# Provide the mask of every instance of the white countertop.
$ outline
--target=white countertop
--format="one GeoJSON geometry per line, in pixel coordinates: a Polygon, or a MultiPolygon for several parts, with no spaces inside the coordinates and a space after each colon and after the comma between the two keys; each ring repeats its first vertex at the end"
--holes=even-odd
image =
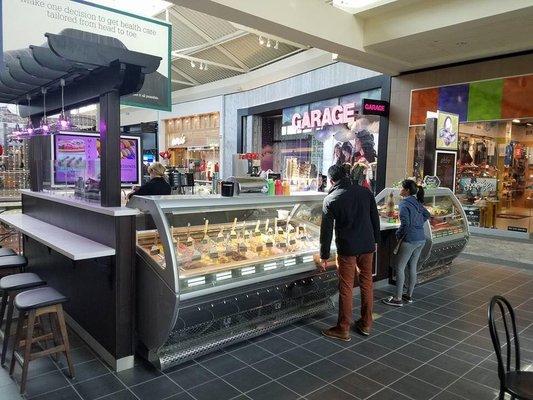
{"type": "Polygon", "coordinates": [[[99,204],[81,200],[76,198],[72,195],[65,194],[61,195],[56,195],[43,192],[34,192],[30,190],[21,190],[21,194],[51,201],[83,209],[90,211],[112,216],[131,216],[139,214],[139,210],[127,207],[103,207],[99,204]]]}
{"type": "Polygon", "coordinates": [[[17,214],[0,214],[0,221],[15,228],[17,230],[63,255],[73,260],[82,260],[115,255],[116,251],[112,248],[99,243],[42,221],[24,214],[19,213],[17,214]]]}
{"type": "Polygon", "coordinates": [[[385,230],[389,230],[396,229],[400,227],[400,223],[391,223],[381,220],[380,223],[380,228],[382,231],[385,230]]]}

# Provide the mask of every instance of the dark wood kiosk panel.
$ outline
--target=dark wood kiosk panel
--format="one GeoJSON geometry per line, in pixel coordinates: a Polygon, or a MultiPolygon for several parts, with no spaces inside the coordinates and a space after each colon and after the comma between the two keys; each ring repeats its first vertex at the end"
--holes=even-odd
{"type": "Polygon", "coordinates": [[[29,118],[35,128],[30,142],[30,160],[31,191],[22,193],[22,214],[2,215],[1,222],[12,226],[23,234],[23,249],[29,261],[29,270],[37,273],[49,284],[69,297],[69,301],[65,306],[69,324],[111,365],[118,370],[133,367],[133,267],[135,256],[135,210],[121,208],[120,159],[120,97],[137,92],[141,89],[145,75],[157,71],[161,58],[128,50],[117,39],[67,28],[58,34],[47,34],[43,37],[44,45],[36,44],[27,48],[3,53],[7,68],[0,73],[0,102],[19,104],[21,116],[29,118]],[[50,148],[45,146],[47,132],[38,126],[44,114],[52,115],[93,103],[100,104],[100,179],[97,189],[100,199],[100,205],[77,198],[68,190],[58,195],[43,191],[51,180],[50,148]]]}

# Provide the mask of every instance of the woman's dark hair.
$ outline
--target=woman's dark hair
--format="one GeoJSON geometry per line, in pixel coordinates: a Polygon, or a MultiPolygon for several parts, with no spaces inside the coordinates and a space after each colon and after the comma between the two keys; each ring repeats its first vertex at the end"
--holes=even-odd
{"type": "Polygon", "coordinates": [[[334,155],[335,157],[335,152],[338,148],[340,155],[339,153],[338,159],[336,163],[339,165],[340,165],[344,164],[345,160],[344,154],[342,152],[342,144],[339,142],[335,144],[334,151],[334,155]]]}
{"type": "Polygon", "coordinates": [[[375,144],[373,135],[366,130],[358,132],[357,137],[361,143],[361,147],[363,151],[365,159],[370,163],[375,162],[377,155],[375,148],[375,144]]]}
{"type": "MultiPolygon", "coordinates": [[[[343,142],[341,148],[342,151],[345,151],[350,153],[350,156],[353,152],[353,147],[350,142],[343,142]]],[[[349,160],[344,160],[347,161],[349,160]]]]}
{"type": "Polygon", "coordinates": [[[424,203],[424,191],[423,187],[418,185],[415,181],[410,179],[405,179],[407,180],[402,181],[402,187],[408,191],[410,195],[415,195],[418,201],[422,204],[424,203]]]}

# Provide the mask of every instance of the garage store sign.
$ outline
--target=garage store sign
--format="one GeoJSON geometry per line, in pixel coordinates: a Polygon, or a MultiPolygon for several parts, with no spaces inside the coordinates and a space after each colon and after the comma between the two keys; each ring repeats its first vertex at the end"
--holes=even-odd
{"type": "Polygon", "coordinates": [[[318,109],[307,111],[302,114],[298,113],[293,114],[291,121],[293,127],[300,129],[304,129],[321,128],[330,125],[335,125],[354,122],[356,113],[356,104],[352,102],[332,107],[326,107],[322,109],[318,109]]]}

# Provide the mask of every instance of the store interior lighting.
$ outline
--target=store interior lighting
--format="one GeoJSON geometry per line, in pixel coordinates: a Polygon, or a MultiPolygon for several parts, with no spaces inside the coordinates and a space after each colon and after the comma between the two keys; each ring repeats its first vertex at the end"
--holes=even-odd
{"type": "Polygon", "coordinates": [[[520,123],[520,119],[513,119],[512,122],[514,123],[518,123],[516,124],[520,123]]]}
{"type": "Polygon", "coordinates": [[[264,46],[268,48],[272,48],[272,47],[277,50],[279,47],[279,41],[277,40],[272,39],[268,38],[264,38],[263,36],[259,36],[258,40],[260,46],[264,46]]]}

